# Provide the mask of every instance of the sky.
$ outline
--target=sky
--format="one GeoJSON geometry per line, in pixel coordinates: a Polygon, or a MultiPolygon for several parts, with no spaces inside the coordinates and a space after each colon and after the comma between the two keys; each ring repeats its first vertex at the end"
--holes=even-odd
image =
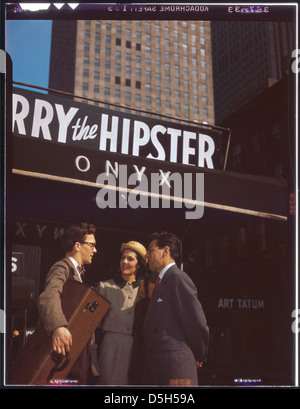
{"type": "Polygon", "coordinates": [[[16,81],[40,86],[44,87],[48,87],[49,70],[52,22],[47,20],[6,20],[6,50],[12,59],[13,65],[13,80],[16,81]]]}

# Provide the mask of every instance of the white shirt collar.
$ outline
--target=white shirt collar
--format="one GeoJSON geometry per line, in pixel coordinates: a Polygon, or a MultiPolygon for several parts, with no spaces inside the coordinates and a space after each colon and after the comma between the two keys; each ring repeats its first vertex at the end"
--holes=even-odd
{"type": "Polygon", "coordinates": [[[163,277],[166,272],[171,266],[175,264],[175,262],[173,262],[169,264],[163,268],[159,274],[160,279],[161,281],[163,277]]]}
{"type": "Polygon", "coordinates": [[[68,257],[74,266],[74,268],[80,279],[81,282],[82,280],[82,279],[78,268],[79,264],[73,257],[69,256],[68,257]]]}

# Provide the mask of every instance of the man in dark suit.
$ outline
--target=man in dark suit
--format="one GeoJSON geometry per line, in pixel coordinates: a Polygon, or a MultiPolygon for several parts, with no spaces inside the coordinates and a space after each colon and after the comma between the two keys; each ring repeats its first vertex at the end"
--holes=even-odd
{"type": "Polygon", "coordinates": [[[198,299],[196,287],[187,274],[179,269],[175,262],[179,258],[180,250],[180,243],[177,237],[170,233],[165,232],[152,234],[149,241],[148,254],[149,267],[151,271],[156,271],[160,280],[156,286],[149,303],[144,322],[144,337],[146,353],[144,376],[144,383],[148,385],[198,385],[197,363],[205,362],[207,358],[209,339],[209,330],[204,312],[198,299]]]}
{"type": "MultiPolygon", "coordinates": [[[[69,227],[65,233],[62,242],[65,253],[65,257],[61,260],[55,263],[50,269],[46,278],[44,291],[40,295],[37,301],[37,305],[40,317],[47,331],[52,337],[52,344],[53,350],[60,354],[65,355],[69,352],[72,345],[72,335],[68,329],[68,322],[63,312],[60,298],[65,282],[69,279],[73,279],[81,282],[84,269],[82,265],[91,264],[93,257],[96,252],[95,227],[86,223],[82,223],[81,225],[69,227]]],[[[97,361],[95,350],[94,334],[88,345],[82,353],[75,364],[72,369],[72,374],[79,379],[81,383],[86,383],[88,374],[90,357],[94,356],[94,360],[92,357],[92,368],[96,377],[98,374],[96,369],[97,361]]]]}

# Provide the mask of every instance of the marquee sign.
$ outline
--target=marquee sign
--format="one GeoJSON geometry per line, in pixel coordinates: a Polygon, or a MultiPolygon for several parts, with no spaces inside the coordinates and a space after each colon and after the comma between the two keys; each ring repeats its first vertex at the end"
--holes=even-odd
{"type": "Polygon", "coordinates": [[[44,140],[54,142],[63,145],[70,145],[92,150],[153,159],[164,162],[195,166],[201,168],[219,169],[223,167],[225,153],[228,140],[228,136],[218,128],[213,128],[205,125],[201,126],[183,125],[176,122],[170,122],[131,114],[76,102],[72,100],[15,88],[13,95],[13,119],[12,128],[13,134],[36,140],[44,140]]]}
{"type": "Polygon", "coordinates": [[[11,140],[12,156],[11,166],[13,174],[84,186],[97,189],[96,202],[98,208],[144,208],[173,208],[184,209],[185,219],[198,219],[203,216],[204,207],[282,220],[286,220],[286,208],[285,203],[286,187],[280,182],[259,177],[241,175],[223,171],[223,159],[227,149],[229,133],[218,128],[192,125],[168,121],[111,110],[77,102],[72,100],[15,88],[13,93],[12,136],[11,140]]]}

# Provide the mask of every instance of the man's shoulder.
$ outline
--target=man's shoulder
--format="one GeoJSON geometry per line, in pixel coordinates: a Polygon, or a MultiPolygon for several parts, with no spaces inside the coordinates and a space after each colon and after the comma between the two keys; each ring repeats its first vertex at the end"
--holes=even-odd
{"type": "Polygon", "coordinates": [[[74,271],[74,267],[71,261],[66,257],[63,258],[57,261],[50,267],[49,274],[56,271],[57,272],[67,273],[66,274],[73,272],[71,271],[74,271]]]}
{"type": "Polygon", "coordinates": [[[174,282],[182,281],[190,283],[192,281],[188,274],[185,271],[181,270],[176,264],[172,266],[171,265],[169,272],[169,277],[174,280],[174,282]]]}

